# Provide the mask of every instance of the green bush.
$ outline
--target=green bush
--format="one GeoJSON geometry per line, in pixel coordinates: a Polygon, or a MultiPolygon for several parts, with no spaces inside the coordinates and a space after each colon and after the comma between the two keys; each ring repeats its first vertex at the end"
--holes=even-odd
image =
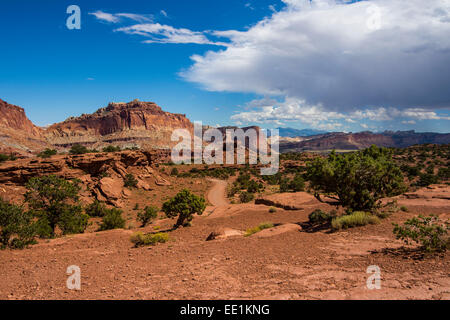
{"type": "Polygon", "coordinates": [[[442,252],[447,250],[449,246],[448,232],[450,224],[449,221],[443,222],[436,216],[428,216],[430,217],[418,216],[420,217],[415,217],[406,221],[402,227],[397,224],[394,224],[393,232],[397,239],[401,239],[407,244],[413,242],[421,245],[421,249],[428,252],[442,252]]]}
{"type": "Polygon", "coordinates": [[[130,238],[131,242],[135,244],[136,247],[150,245],[154,245],[158,243],[164,243],[168,241],[169,241],[169,235],[166,233],[162,233],[162,232],[154,234],[144,234],[141,232],[137,232],[130,236],[130,238]]]}
{"type": "Polygon", "coordinates": [[[108,211],[106,206],[103,202],[96,200],[95,200],[85,208],[85,213],[89,215],[91,217],[103,217],[107,212],[108,211]]]}
{"type": "Polygon", "coordinates": [[[400,210],[404,212],[408,212],[409,210],[406,206],[402,206],[401,205],[400,210]]]}
{"type": "Polygon", "coordinates": [[[241,192],[239,196],[241,203],[246,203],[250,202],[254,200],[254,194],[247,191],[243,192],[241,192]]]}
{"type": "Polygon", "coordinates": [[[334,210],[329,213],[327,213],[319,209],[317,209],[308,215],[309,222],[314,225],[321,224],[330,223],[336,216],[336,211],[334,210]]]}
{"type": "Polygon", "coordinates": [[[0,154],[0,163],[6,161],[7,161],[11,158],[9,156],[4,154],[0,154]]]}
{"type": "Polygon", "coordinates": [[[197,213],[198,215],[202,215],[206,207],[206,202],[204,198],[197,196],[193,194],[188,190],[184,189],[171,199],[167,201],[163,204],[162,211],[170,218],[178,216],[178,220],[174,226],[176,228],[187,225],[191,222],[193,218],[193,214],[197,213]]]}
{"type": "Polygon", "coordinates": [[[107,209],[107,213],[103,216],[101,225],[100,226],[98,231],[102,231],[116,229],[124,228],[125,226],[125,219],[123,219],[122,214],[122,210],[116,209],[117,208],[113,208],[111,209],[107,209]]]}
{"type": "Polygon", "coordinates": [[[82,214],[82,206],[65,206],[64,211],[61,215],[59,220],[58,225],[64,235],[73,234],[84,233],[84,232],[88,225],[89,217],[87,214],[82,214]]]}
{"type": "Polygon", "coordinates": [[[79,144],[74,144],[69,151],[70,154],[76,155],[89,153],[89,151],[86,147],[79,144]]]}
{"type": "Polygon", "coordinates": [[[432,174],[426,173],[418,175],[420,176],[419,180],[418,180],[415,185],[417,186],[424,187],[428,186],[432,184],[435,184],[439,182],[439,178],[436,176],[432,174]]]}
{"type": "Polygon", "coordinates": [[[57,150],[46,148],[48,149],[46,149],[38,154],[37,156],[41,158],[51,158],[53,156],[57,154],[57,150]]]}
{"type": "MultiPolygon", "coordinates": [[[[53,175],[36,177],[30,179],[26,185],[27,191],[25,195],[25,199],[32,213],[39,218],[40,223],[47,223],[51,231],[50,236],[54,238],[56,226],[59,226],[63,233],[72,233],[75,229],[82,233],[87,225],[84,222],[86,218],[81,213],[81,208],[78,204],[78,194],[80,190],[79,182],[75,180],[71,181],[66,180],[53,175]]],[[[40,229],[45,229],[42,225],[40,229]]]]}
{"type": "Polygon", "coordinates": [[[245,237],[250,236],[265,229],[273,228],[274,226],[274,224],[270,223],[261,223],[261,224],[255,227],[247,229],[244,235],[245,237]]]}
{"type": "Polygon", "coordinates": [[[103,148],[102,151],[108,153],[117,152],[121,151],[121,148],[118,146],[109,145],[109,146],[103,148]]]}
{"type": "Polygon", "coordinates": [[[289,184],[288,188],[294,192],[304,191],[305,186],[305,182],[301,174],[296,174],[293,179],[289,184]]]}
{"type": "Polygon", "coordinates": [[[406,188],[403,182],[403,176],[401,171],[392,160],[392,151],[388,149],[372,146],[365,150],[351,153],[338,155],[334,151],[326,158],[317,158],[307,164],[307,177],[310,182],[310,186],[315,193],[316,197],[320,200],[320,193],[331,194],[335,194],[341,205],[350,208],[354,210],[369,211],[378,206],[378,201],[382,198],[399,194],[403,192],[406,188]]]}
{"type": "Polygon", "coordinates": [[[0,199],[0,249],[3,249],[7,247],[14,248],[22,248],[35,243],[36,229],[32,214],[23,210],[23,208],[16,205],[10,204],[0,199]]]}
{"type": "Polygon", "coordinates": [[[157,214],[159,210],[158,208],[151,206],[146,206],[144,210],[138,213],[137,218],[137,220],[141,222],[142,223],[142,227],[144,227],[151,221],[156,218],[157,218],[157,214]]]}
{"type": "Polygon", "coordinates": [[[135,188],[137,185],[138,181],[134,176],[133,174],[127,174],[124,179],[124,186],[128,188],[135,188]]]}
{"type": "Polygon", "coordinates": [[[353,213],[334,218],[331,223],[332,229],[335,230],[345,229],[354,227],[359,226],[363,226],[369,224],[377,224],[380,222],[379,218],[372,214],[367,212],[355,211],[353,213]]]}
{"type": "Polygon", "coordinates": [[[277,211],[276,208],[272,207],[269,208],[269,213],[275,213],[277,211]]]}

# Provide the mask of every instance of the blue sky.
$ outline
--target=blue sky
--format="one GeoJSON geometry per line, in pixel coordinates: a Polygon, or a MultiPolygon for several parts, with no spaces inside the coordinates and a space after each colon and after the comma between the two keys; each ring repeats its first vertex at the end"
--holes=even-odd
{"type": "MultiPolygon", "coordinates": [[[[417,18],[417,26],[436,18],[436,11],[442,24],[441,30],[430,30],[426,50],[422,38],[395,46],[389,45],[390,55],[385,57],[384,39],[374,44],[373,54],[364,53],[364,42],[380,39],[371,33],[355,34],[351,25],[347,27],[342,22],[368,12],[368,24],[372,16],[363,3],[339,3],[329,7],[324,6],[324,0],[319,0],[309,8],[305,0],[206,0],[98,1],[5,0],[0,3],[0,99],[24,107],[30,119],[41,126],[61,121],[70,116],[91,113],[110,102],[140,100],[157,102],[166,111],[186,114],[192,121],[199,120],[211,125],[256,124],[269,128],[279,126],[347,131],[415,130],[449,132],[450,116],[449,79],[450,45],[439,37],[447,31],[447,7],[436,7],[432,17],[426,14],[417,18]],[[66,27],[67,7],[74,4],[81,8],[81,30],[70,30],[66,27]],[[346,27],[336,33],[333,23],[346,27]],[[400,55],[408,50],[408,59],[400,55]],[[434,40],[442,46],[436,49],[434,40]]],[[[374,0],[375,8],[390,9],[402,19],[402,7],[393,7],[384,0],[374,0]]],[[[395,27],[391,13],[378,32],[395,27]]],[[[419,10],[418,1],[412,0],[412,9],[419,10]]],[[[405,29],[402,40],[406,38],[411,29],[405,29]]],[[[431,5],[439,6],[439,1],[431,0],[431,5]]],[[[392,37],[392,43],[402,43],[392,37]]]]}

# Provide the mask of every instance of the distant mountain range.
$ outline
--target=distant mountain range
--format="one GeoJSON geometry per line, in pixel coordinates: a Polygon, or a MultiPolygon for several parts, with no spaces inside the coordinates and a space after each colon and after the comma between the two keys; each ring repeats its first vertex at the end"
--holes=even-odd
{"type": "Polygon", "coordinates": [[[363,132],[355,133],[341,133],[343,132],[327,133],[308,137],[288,138],[280,138],[280,152],[322,151],[326,151],[334,149],[339,150],[358,150],[366,148],[373,144],[378,146],[387,147],[406,147],[418,144],[450,144],[450,134],[431,133],[418,133],[414,131],[386,131],[382,133],[363,132]]]}
{"type": "Polygon", "coordinates": [[[319,130],[311,129],[302,129],[286,128],[282,128],[280,127],[278,128],[280,137],[292,137],[290,138],[299,137],[305,137],[323,134],[327,133],[328,132],[319,130]]]}

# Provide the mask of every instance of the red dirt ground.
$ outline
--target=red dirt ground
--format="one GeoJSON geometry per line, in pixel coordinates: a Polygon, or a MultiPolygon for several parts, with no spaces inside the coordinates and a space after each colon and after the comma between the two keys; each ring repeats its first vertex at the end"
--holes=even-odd
{"type": "MultiPolygon", "coordinates": [[[[149,247],[134,248],[129,238],[134,231],[154,232],[156,224],[163,230],[172,226],[173,220],[160,220],[143,229],[110,231],[84,234],[45,241],[24,250],[0,250],[0,299],[450,299],[450,263],[449,254],[419,260],[416,252],[401,252],[402,243],[394,238],[392,231],[392,222],[401,222],[420,213],[434,213],[448,219],[450,211],[449,201],[435,206],[430,202],[422,202],[409,206],[410,212],[399,211],[379,224],[333,233],[322,232],[310,233],[300,231],[291,225],[280,227],[247,237],[234,235],[221,240],[205,241],[211,232],[223,227],[244,231],[263,222],[271,222],[275,224],[294,224],[307,221],[308,214],[317,208],[332,209],[326,203],[306,207],[302,210],[285,210],[278,208],[275,213],[269,213],[269,207],[264,205],[226,205],[220,202],[220,207],[209,207],[203,215],[194,218],[192,227],[179,229],[170,233],[171,242],[149,247]],[[67,275],[66,270],[71,264],[81,267],[81,291],[69,290],[66,286],[67,275]],[[376,264],[381,270],[381,290],[370,290],[366,288],[367,268],[376,264]]],[[[215,193],[223,193],[223,185],[210,192],[210,203],[216,203],[215,193]]]]}

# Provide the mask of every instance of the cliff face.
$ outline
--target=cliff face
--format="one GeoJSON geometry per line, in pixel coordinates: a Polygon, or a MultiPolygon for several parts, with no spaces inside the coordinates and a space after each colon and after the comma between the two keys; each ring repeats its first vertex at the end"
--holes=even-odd
{"type": "Polygon", "coordinates": [[[48,142],[57,147],[69,147],[74,144],[78,143],[90,146],[94,148],[100,148],[106,145],[111,144],[118,145],[124,147],[131,146],[167,148],[174,144],[170,139],[173,130],[178,129],[184,129],[193,130],[193,125],[184,115],[165,112],[158,106],[155,103],[136,100],[128,103],[110,103],[107,107],[99,109],[95,113],[74,118],[70,118],[63,122],[52,125],[45,131],[44,135],[48,142]]]}
{"type": "Polygon", "coordinates": [[[25,153],[39,150],[43,148],[47,145],[43,138],[42,134],[43,130],[32,123],[27,117],[23,108],[10,104],[0,99],[0,151],[6,153],[12,152],[25,153]]]}

